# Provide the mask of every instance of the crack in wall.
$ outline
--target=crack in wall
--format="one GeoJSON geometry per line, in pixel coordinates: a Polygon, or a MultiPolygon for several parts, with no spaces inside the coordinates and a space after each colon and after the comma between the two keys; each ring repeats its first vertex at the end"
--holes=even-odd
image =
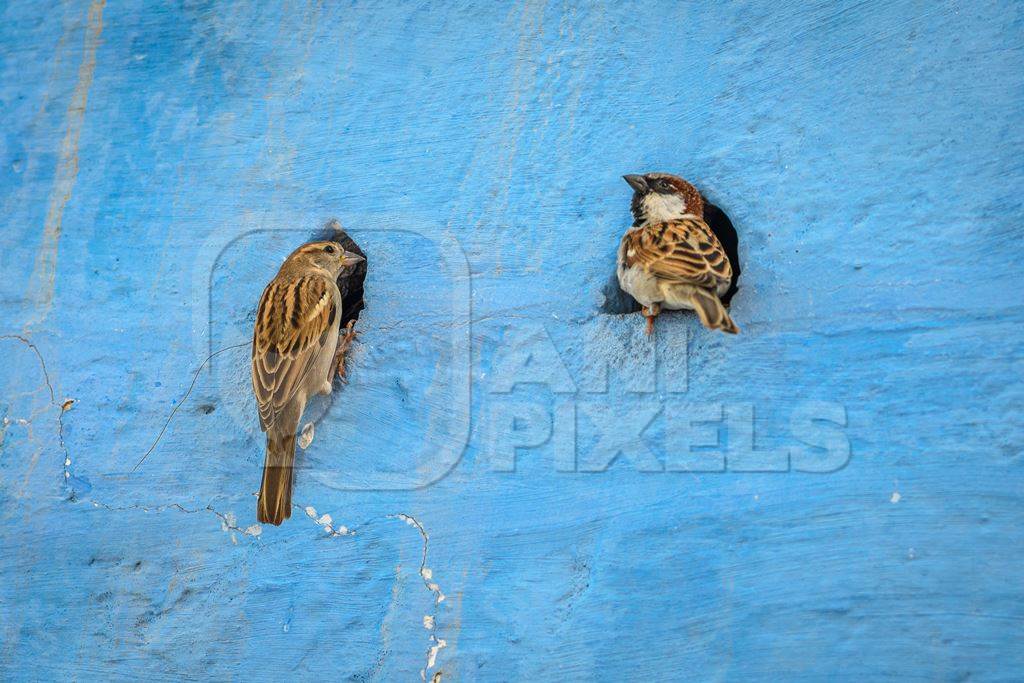
{"type": "MultiPolygon", "coordinates": [[[[6,339],[18,341],[34,353],[39,363],[47,390],[49,394],[50,405],[58,409],[57,424],[57,435],[60,448],[63,455],[63,485],[68,495],[68,500],[76,500],[76,493],[70,482],[71,476],[71,458],[64,439],[64,426],[63,421],[64,413],[68,411],[74,403],[74,399],[66,399],[61,404],[57,403],[56,394],[51,380],[46,362],[37,345],[28,338],[19,334],[0,335],[0,340],[6,339]]],[[[34,413],[26,422],[30,422],[35,418],[34,413]]]]}
{"type": "MultiPolygon", "coordinates": [[[[440,586],[433,578],[433,570],[427,566],[430,537],[423,525],[412,515],[398,513],[386,516],[387,519],[398,519],[415,528],[422,538],[422,552],[418,572],[426,588],[433,596],[434,613],[423,615],[421,625],[430,632],[429,637],[430,645],[426,651],[424,665],[420,670],[421,680],[426,681],[429,673],[436,665],[439,651],[447,647],[447,641],[436,634],[437,607],[447,598],[440,586]]],[[[236,533],[256,539],[260,546],[259,538],[262,534],[262,525],[254,524],[244,528],[240,527],[233,512],[222,512],[209,505],[199,508],[189,508],[177,503],[149,506],[138,504],[123,506],[115,506],[91,499],[93,506],[111,511],[124,511],[161,512],[172,510],[185,514],[212,513],[220,520],[223,531],[232,533],[232,543],[237,544],[236,533]]],[[[344,525],[335,524],[329,513],[319,514],[313,506],[301,506],[293,503],[293,508],[301,511],[330,537],[355,536],[356,531],[344,525]]],[[[439,670],[431,674],[430,683],[440,683],[444,674],[439,670]]]]}
{"type": "MultiPolygon", "coordinates": [[[[401,520],[417,529],[423,541],[421,563],[418,571],[425,586],[434,596],[433,613],[423,616],[423,625],[430,633],[429,637],[431,644],[425,655],[425,666],[420,671],[421,680],[426,681],[426,676],[435,665],[439,651],[447,646],[446,640],[438,637],[435,632],[437,612],[438,607],[446,598],[439,585],[433,579],[433,570],[427,566],[429,543],[429,535],[421,523],[413,516],[403,513],[391,514],[388,518],[401,520]]],[[[436,671],[432,677],[431,682],[441,681],[441,671],[436,671]]]]}
{"type": "MultiPolygon", "coordinates": [[[[433,596],[433,613],[422,616],[422,626],[429,631],[430,646],[425,653],[425,665],[420,670],[421,679],[425,681],[428,674],[436,665],[438,653],[447,646],[446,640],[436,636],[436,609],[446,598],[438,583],[433,580],[433,571],[427,564],[429,549],[429,535],[423,525],[412,515],[397,513],[385,517],[400,520],[415,528],[423,540],[421,561],[418,572],[426,588],[433,596]]],[[[254,539],[260,547],[265,547],[261,540],[262,526],[258,523],[243,527],[239,526],[234,512],[221,512],[210,504],[199,508],[190,508],[176,502],[156,505],[135,504],[123,506],[112,505],[91,497],[89,501],[94,507],[113,512],[136,511],[147,513],[159,513],[171,510],[184,514],[212,513],[219,519],[222,531],[231,533],[232,544],[237,544],[236,533],[254,539]]],[[[64,438],[64,415],[77,402],[71,398],[58,402],[45,359],[37,346],[27,337],[17,334],[5,334],[0,338],[18,341],[34,353],[38,361],[49,397],[50,407],[57,409],[56,430],[60,449],[63,456],[63,476],[62,485],[68,494],[65,499],[69,502],[86,502],[78,498],[71,481],[72,460],[64,438]]],[[[336,524],[329,513],[318,514],[314,507],[293,504],[293,508],[300,510],[331,537],[354,536],[357,532],[345,525],[336,524]]],[[[1,444],[11,420],[5,414],[0,439],[1,444]]],[[[443,676],[439,669],[431,677],[431,683],[439,683],[443,676]]],[[[178,403],[167,419],[167,424],[191,391],[191,386],[183,400],[178,403]]],[[[163,434],[162,430],[146,456],[153,450],[163,434]]],[[[31,419],[17,422],[32,423],[31,419]]]]}
{"type": "Polygon", "coordinates": [[[136,504],[125,506],[115,506],[93,499],[89,499],[94,507],[116,512],[129,511],[141,511],[147,513],[158,513],[170,510],[174,510],[186,514],[197,514],[203,512],[211,512],[221,520],[221,529],[226,532],[232,532],[232,541],[238,543],[234,536],[235,532],[254,538],[260,537],[262,533],[262,526],[258,523],[243,528],[238,526],[234,512],[222,512],[214,508],[211,504],[201,508],[188,508],[178,503],[173,503],[150,506],[136,504]]]}
{"type": "MultiPolygon", "coordinates": [[[[72,502],[78,501],[77,494],[70,480],[72,460],[64,438],[64,414],[74,406],[77,400],[68,398],[58,404],[57,398],[45,359],[37,345],[25,336],[18,334],[3,334],[0,338],[17,341],[33,352],[38,361],[49,397],[49,404],[58,410],[57,421],[57,436],[63,459],[63,485],[68,494],[66,499],[72,502]]],[[[209,505],[199,509],[189,509],[178,503],[163,504],[155,506],[134,505],[126,506],[115,506],[90,498],[94,506],[113,511],[138,510],[145,512],[160,512],[171,509],[190,514],[205,511],[211,512],[220,518],[223,530],[240,533],[253,538],[260,537],[263,526],[255,524],[242,528],[237,525],[237,520],[233,512],[222,513],[209,505]]],[[[317,518],[315,508],[292,506],[303,510],[320,526],[332,536],[355,535],[346,526],[334,524],[329,513],[317,518]]],[[[146,455],[152,452],[173,416],[191,392],[202,368],[211,358],[207,358],[196,372],[191,385],[182,400],[177,403],[167,419],[163,429],[146,455]]],[[[13,420],[7,417],[5,411],[0,440],[1,444],[10,424],[15,423],[30,425],[35,415],[26,420],[13,420]]],[[[240,345],[218,350],[215,355],[240,345]]]]}
{"type": "Polygon", "coordinates": [[[164,435],[173,417],[189,397],[193,390],[204,367],[216,356],[226,351],[250,345],[249,341],[222,348],[210,354],[197,369],[189,386],[184,395],[174,406],[169,414],[156,438],[149,448],[132,469],[133,474],[138,468],[155,449],[164,435]]]}

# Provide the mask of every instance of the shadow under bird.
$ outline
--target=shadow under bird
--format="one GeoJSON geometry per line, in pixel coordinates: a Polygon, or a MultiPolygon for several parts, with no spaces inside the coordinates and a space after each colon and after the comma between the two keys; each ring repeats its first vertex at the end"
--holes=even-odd
{"type": "MultiPolygon", "coordinates": [[[[722,301],[733,293],[735,277],[727,249],[704,219],[704,199],[692,184],[674,175],[662,173],[649,173],[644,175],[627,175],[623,177],[634,190],[631,206],[634,223],[622,238],[617,257],[617,276],[621,287],[639,303],[647,320],[646,331],[648,335],[653,333],[655,319],[662,309],[678,310],[685,309],[694,310],[705,327],[737,335],[739,331],[722,301]]],[[[735,233],[730,247],[735,251],[735,233]]]]}
{"type": "Polygon", "coordinates": [[[254,328],[252,351],[252,381],[262,429],[267,435],[266,456],[257,506],[257,517],[260,522],[278,525],[290,516],[293,469],[297,429],[308,399],[316,393],[331,394],[333,376],[344,364],[343,354],[354,333],[350,325],[343,336],[337,324],[342,315],[343,298],[336,281],[342,270],[365,260],[362,256],[345,250],[338,242],[322,241],[303,245],[290,254],[261,296],[254,328]]]}

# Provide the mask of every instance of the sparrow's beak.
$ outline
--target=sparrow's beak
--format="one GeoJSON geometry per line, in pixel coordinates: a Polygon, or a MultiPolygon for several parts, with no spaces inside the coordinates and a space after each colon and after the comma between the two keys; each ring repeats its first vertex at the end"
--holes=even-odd
{"type": "Polygon", "coordinates": [[[649,189],[645,178],[641,175],[633,174],[623,175],[624,180],[637,192],[645,192],[649,189]]]}
{"type": "Polygon", "coordinates": [[[364,257],[349,251],[342,251],[341,261],[342,265],[347,266],[355,265],[360,262],[365,261],[364,257]]]}

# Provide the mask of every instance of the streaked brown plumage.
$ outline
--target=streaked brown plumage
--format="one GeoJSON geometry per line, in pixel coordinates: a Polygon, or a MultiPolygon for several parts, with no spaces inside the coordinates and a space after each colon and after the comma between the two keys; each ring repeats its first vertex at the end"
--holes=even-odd
{"type": "Polygon", "coordinates": [[[641,304],[647,323],[647,333],[652,334],[654,319],[664,309],[693,309],[705,327],[735,334],[740,332],[719,299],[730,287],[732,268],[724,249],[716,236],[703,219],[703,201],[698,191],[686,180],[667,174],[653,173],[642,176],[624,176],[635,191],[631,207],[636,222],[622,238],[618,253],[617,273],[621,287],[641,304]]]}
{"type": "Polygon", "coordinates": [[[261,297],[255,322],[252,349],[252,383],[258,407],[261,427],[267,434],[267,447],[263,475],[257,507],[257,516],[260,522],[278,525],[290,516],[292,478],[296,433],[307,399],[315,393],[330,394],[339,339],[339,328],[336,322],[341,313],[342,299],[335,280],[343,267],[362,260],[361,256],[348,252],[335,242],[315,242],[301,246],[288,257],[261,297]]]}

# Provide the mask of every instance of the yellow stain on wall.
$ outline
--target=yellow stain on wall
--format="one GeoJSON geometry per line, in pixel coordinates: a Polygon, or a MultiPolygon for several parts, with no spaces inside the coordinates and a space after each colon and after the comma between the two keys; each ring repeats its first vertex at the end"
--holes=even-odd
{"type": "Polygon", "coordinates": [[[53,187],[50,193],[42,238],[33,272],[29,282],[28,300],[37,302],[35,317],[25,326],[28,328],[43,321],[49,314],[54,294],[58,244],[62,229],[62,221],[64,210],[71,197],[78,173],[78,147],[96,64],[96,53],[103,27],[102,15],[106,0],[93,0],[89,7],[85,37],[83,58],[79,66],[77,81],[67,112],[67,127],[61,146],[53,187]]]}

